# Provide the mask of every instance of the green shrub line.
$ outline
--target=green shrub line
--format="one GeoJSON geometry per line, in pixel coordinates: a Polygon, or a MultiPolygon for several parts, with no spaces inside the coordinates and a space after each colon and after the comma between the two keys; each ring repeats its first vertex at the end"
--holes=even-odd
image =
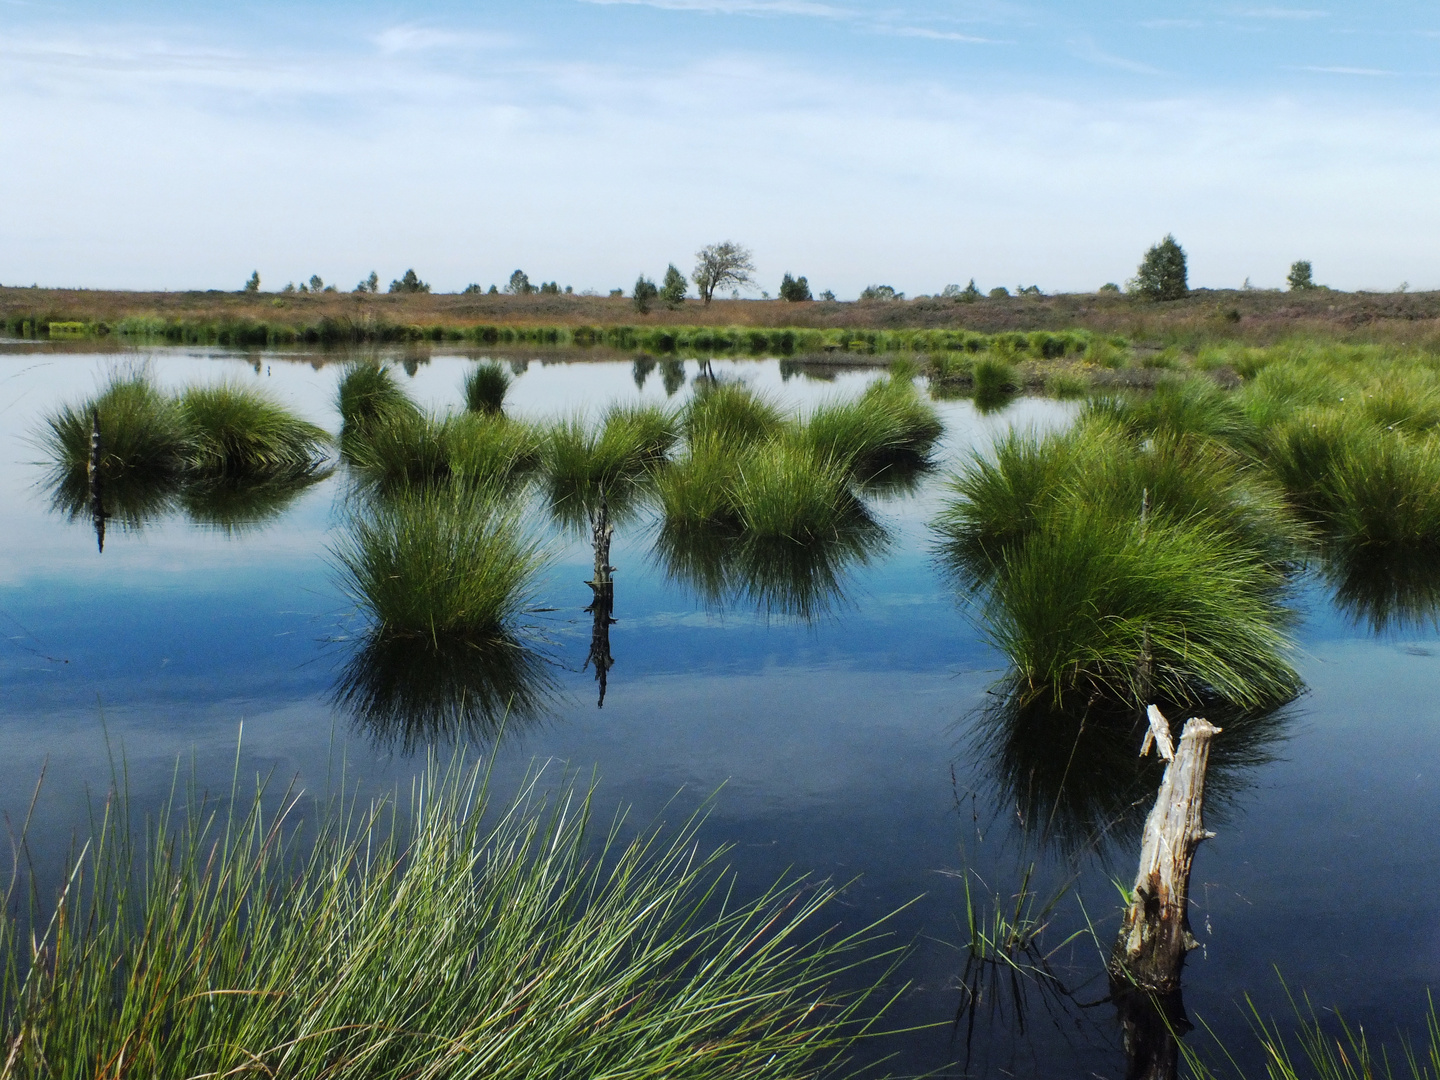
{"type": "Polygon", "coordinates": [[[1085,356],[1100,342],[1125,348],[1125,339],[1102,338],[1086,330],[983,333],[961,329],[880,329],[665,325],[661,326],[611,325],[554,326],[513,324],[395,324],[372,320],[355,321],[326,317],[308,324],[240,319],[222,321],[129,317],[111,323],[11,314],[0,325],[7,334],[19,337],[114,337],[177,344],[267,347],[299,344],[342,345],[355,344],[454,343],[592,348],[704,355],[787,355],[835,351],[870,355],[902,352],[971,354],[994,351],[1018,358],[1054,359],[1085,356]]]}
{"type": "Polygon", "coordinates": [[[639,1080],[771,1080],[843,1073],[847,1059],[903,987],[885,989],[903,950],[887,937],[884,921],[843,934],[827,929],[838,888],[789,874],[747,899],[738,895],[722,849],[707,852],[700,839],[704,809],[675,828],[593,824],[594,789],[535,770],[508,799],[496,796],[484,765],[431,757],[409,793],[367,803],[350,794],[316,801],[237,780],[228,798],[208,801],[177,776],[178,793],[145,825],[134,823],[123,791],[92,808],[91,836],[59,869],[60,889],[42,886],[27,859],[18,861],[0,924],[0,1035],[6,1049],[6,1074],[17,1077],[212,1076],[518,1078],[621,1075],[639,1080]]]}

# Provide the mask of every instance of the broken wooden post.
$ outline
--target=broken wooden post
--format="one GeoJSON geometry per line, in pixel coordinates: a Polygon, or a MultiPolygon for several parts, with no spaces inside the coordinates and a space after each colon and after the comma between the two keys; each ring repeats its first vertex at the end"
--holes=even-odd
{"type": "Polygon", "coordinates": [[[1202,821],[1203,793],[1210,741],[1221,730],[1200,717],[1187,720],[1178,748],[1172,748],[1169,724],[1153,704],[1147,710],[1149,725],[1141,751],[1142,756],[1155,744],[1161,757],[1168,761],[1155,803],[1146,820],[1133,896],[1127,909],[1110,963],[1112,977],[1118,982],[1161,995],[1177,992],[1185,954],[1196,945],[1188,924],[1188,888],[1193,856],[1200,842],[1213,835],[1205,831],[1202,821]]]}
{"type": "Polygon", "coordinates": [[[610,650],[609,628],[615,621],[611,616],[613,608],[613,580],[611,576],[615,568],[609,565],[609,554],[613,530],[608,517],[608,505],[602,489],[598,506],[592,512],[592,541],[594,549],[594,568],[592,580],[586,582],[593,590],[592,603],[584,610],[594,616],[590,650],[582,669],[593,662],[599,687],[598,707],[603,707],[607,686],[608,672],[614,663],[610,650]]]}

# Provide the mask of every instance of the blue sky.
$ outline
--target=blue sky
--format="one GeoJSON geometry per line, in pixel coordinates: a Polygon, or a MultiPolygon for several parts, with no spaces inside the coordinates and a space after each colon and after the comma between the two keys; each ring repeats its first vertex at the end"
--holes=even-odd
{"type": "Polygon", "coordinates": [[[235,288],[257,267],[267,288],[316,273],[347,288],[374,269],[387,281],[412,265],[439,290],[503,281],[516,266],[538,279],[605,291],[675,263],[688,272],[698,246],[729,237],[751,246],[766,290],[787,270],[847,297],[878,281],[916,295],[964,281],[1082,291],[1129,277],[1145,247],[1172,231],[1189,252],[1193,286],[1280,286],[1293,259],[1311,258],[1318,280],[1344,288],[1440,287],[1440,94],[1440,9],[1417,3],[1325,5],[962,2],[918,0],[881,5],[834,0],[533,0],[529,4],[0,3],[0,283],[150,288],[235,288]]]}

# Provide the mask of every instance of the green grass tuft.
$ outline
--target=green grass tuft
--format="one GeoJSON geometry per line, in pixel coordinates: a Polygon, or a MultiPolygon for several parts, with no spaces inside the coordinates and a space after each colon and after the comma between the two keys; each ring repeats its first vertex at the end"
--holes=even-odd
{"type": "Polygon", "coordinates": [[[738,382],[705,379],[696,381],[694,395],[684,415],[684,433],[692,440],[709,436],[735,447],[778,434],[784,423],[780,409],[769,399],[738,382]]]}
{"type": "Polygon", "coordinates": [[[510,374],[498,363],[492,361],[478,365],[465,376],[463,389],[467,408],[472,412],[495,415],[500,413],[512,380],[510,374]]]}
{"type": "Polygon", "coordinates": [[[343,369],[337,392],[337,406],[342,419],[342,439],[348,440],[352,435],[363,435],[374,423],[403,414],[415,414],[420,411],[396,381],[391,367],[374,360],[359,360],[348,363],[343,369]]]}
{"type": "Polygon", "coordinates": [[[421,637],[437,644],[443,638],[484,643],[509,640],[520,615],[530,601],[534,580],[546,561],[538,542],[524,535],[516,510],[490,489],[454,486],[402,489],[382,500],[362,501],[352,508],[345,536],[333,550],[344,591],[370,619],[379,638],[421,637]]]}
{"type": "Polygon", "coordinates": [[[583,417],[573,417],[553,425],[542,437],[542,469],[552,509],[566,519],[583,515],[583,511],[597,502],[601,491],[617,507],[633,494],[633,488],[652,476],[666,458],[677,437],[677,421],[669,410],[653,406],[619,404],[609,407],[598,425],[588,424],[583,417]]]}
{"type": "Polygon", "coordinates": [[[318,469],[331,438],[322,428],[300,419],[261,392],[227,383],[208,387],[191,387],[182,392],[180,405],[190,445],[189,466],[197,475],[226,478],[303,476],[318,469]]]}
{"type": "Polygon", "coordinates": [[[352,468],[362,477],[384,491],[451,482],[496,489],[513,489],[540,460],[540,436],[528,425],[502,417],[493,418],[471,413],[440,418],[405,409],[373,421],[362,434],[352,436],[346,443],[346,456],[352,468]]]}
{"type": "Polygon", "coordinates": [[[65,406],[46,419],[41,440],[58,469],[86,474],[90,456],[94,413],[99,410],[102,447],[101,476],[110,481],[125,473],[162,477],[178,475],[185,467],[192,447],[183,414],[174,398],[158,389],[144,370],[112,374],[99,394],[77,405],[65,406]]]}

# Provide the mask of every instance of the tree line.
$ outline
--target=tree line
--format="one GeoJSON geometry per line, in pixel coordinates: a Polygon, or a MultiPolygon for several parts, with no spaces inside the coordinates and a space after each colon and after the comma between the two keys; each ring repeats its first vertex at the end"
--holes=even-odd
{"type": "MultiPolygon", "coordinates": [[[[685,303],[692,283],[702,303],[708,306],[717,294],[728,290],[738,299],[740,290],[755,286],[753,255],[748,248],[729,240],[701,248],[689,279],[671,262],[658,284],[643,273],[638,276],[630,295],[635,308],[644,315],[659,303],[672,310],[685,303]]],[[[1124,289],[1113,281],[1100,287],[1099,293],[1128,293],[1148,300],[1161,301],[1180,299],[1189,294],[1186,253],[1173,235],[1169,234],[1149,249],[1124,289]]],[[[515,269],[502,289],[493,284],[486,291],[476,282],[463,289],[462,294],[573,295],[573,287],[553,281],[534,284],[523,270],[515,269]]],[[[964,288],[951,283],[937,295],[961,302],[1043,294],[1038,285],[1018,286],[1014,295],[1003,285],[982,293],[972,278],[964,288]]],[[[785,272],[780,283],[777,299],[788,302],[835,301],[835,294],[828,290],[813,295],[807,278],[785,272]]],[[[1325,288],[1314,281],[1311,261],[1298,260],[1292,264],[1286,281],[1291,292],[1325,288]]],[[[388,294],[431,293],[431,286],[412,269],[389,283],[388,294]]],[[[867,285],[858,296],[861,302],[903,301],[906,295],[887,284],[867,285]]],[[[333,293],[339,291],[316,274],[302,284],[287,283],[281,293],[333,293]]],[[[380,277],[373,271],[351,291],[357,294],[378,294],[380,277]]],[[[261,278],[257,269],[245,283],[243,292],[259,293],[261,278]]],[[[611,298],[624,296],[623,289],[610,290],[611,298]]],[[[771,299],[770,293],[762,291],[762,298],[771,299]]]]}

